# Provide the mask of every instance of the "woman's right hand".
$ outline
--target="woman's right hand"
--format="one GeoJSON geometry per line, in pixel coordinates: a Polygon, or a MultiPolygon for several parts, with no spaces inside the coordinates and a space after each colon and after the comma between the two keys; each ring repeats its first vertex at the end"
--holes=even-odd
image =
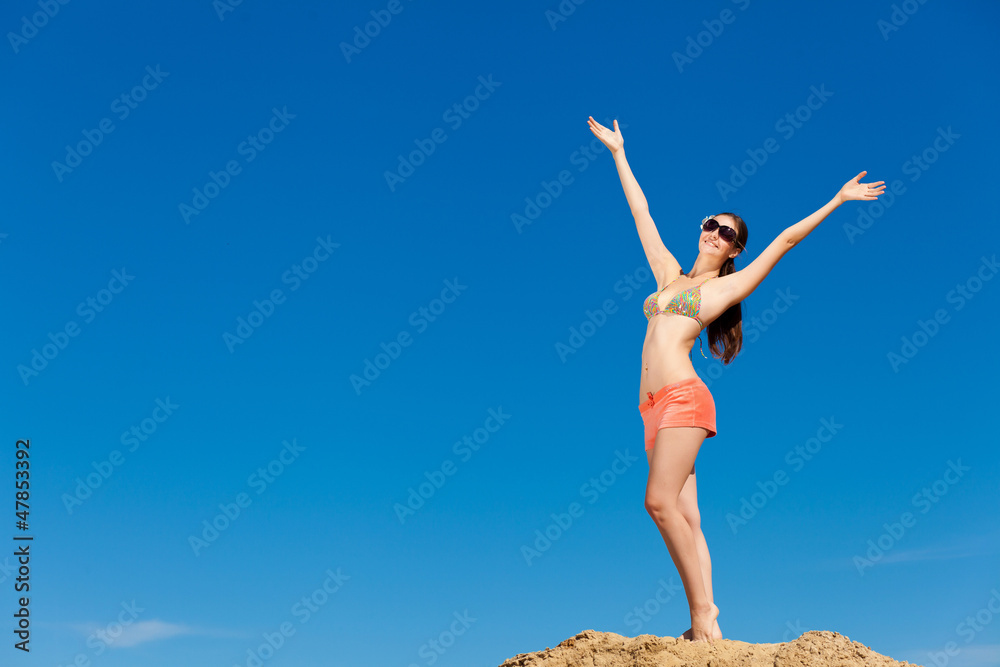
{"type": "Polygon", "coordinates": [[[592,132],[609,150],[613,154],[623,147],[623,138],[616,119],[613,122],[615,128],[613,132],[599,123],[590,116],[588,122],[588,124],[592,132]]]}

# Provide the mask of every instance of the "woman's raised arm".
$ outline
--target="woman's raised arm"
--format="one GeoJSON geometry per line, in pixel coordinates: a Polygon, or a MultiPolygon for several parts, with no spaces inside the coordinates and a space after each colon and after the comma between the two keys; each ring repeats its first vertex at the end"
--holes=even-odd
{"type": "Polygon", "coordinates": [[[635,220],[640,240],[652,272],[658,283],[668,280],[681,271],[680,265],[663,243],[649,211],[648,203],[631,170],[625,157],[622,136],[616,119],[613,132],[596,121],[591,116],[587,122],[593,133],[610,151],[614,159],[631,212],[635,220]]]}
{"type": "Polygon", "coordinates": [[[741,301],[754,291],[784,255],[788,251],[808,235],[835,209],[843,202],[851,200],[872,201],[884,192],[884,181],[869,183],[859,183],[859,179],[868,172],[862,171],[844,185],[836,195],[820,209],[781,232],[762,253],[743,269],[719,279],[729,299],[731,305],[741,301]]]}

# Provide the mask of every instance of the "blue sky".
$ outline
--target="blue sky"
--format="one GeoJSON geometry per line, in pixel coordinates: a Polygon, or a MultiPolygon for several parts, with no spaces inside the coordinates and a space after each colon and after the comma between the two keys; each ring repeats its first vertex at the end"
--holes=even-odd
{"type": "MultiPolygon", "coordinates": [[[[1000,534],[995,523],[1000,462],[994,425],[998,365],[995,215],[998,8],[990,2],[796,4],[722,1],[699,5],[559,3],[259,3],[48,3],[17,1],[4,8],[5,206],[0,252],[6,285],[2,491],[14,507],[16,440],[30,439],[30,528],[18,531],[11,515],[1,536],[30,535],[30,656],[5,643],[4,664],[91,665],[486,665],[553,645],[585,629],[677,636],[690,624],[677,573],[643,503],[647,470],[637,398],[645,296],[655,290],[611,157],[594,148],[585,119],[620,120],[629,159],[664,241],[687,269],[695,259],[698,221],[709,213],[736,211],[748,222],[750,258],[784,229],[818,209],[860,170],[889,186],[878,205],[847,202],[786,257],[745,303],[745,349],[731,366],[693,357],[717,401],[719,431],[698,457],[700,502],[726,638],[779,643],[810,629],[837,631],[897,659],[969,667],[1000,662],[1000,534]]],[[[8,618],[19,608],[14,557],[0,558],[0,604],[8,618]]]]}

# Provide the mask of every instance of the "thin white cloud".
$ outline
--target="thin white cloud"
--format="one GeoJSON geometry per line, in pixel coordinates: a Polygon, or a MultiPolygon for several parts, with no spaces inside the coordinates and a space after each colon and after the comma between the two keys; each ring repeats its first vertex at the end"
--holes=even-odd
{"type": "Polygon", "coordinates": [[[947,660],[948,667],[995,667],[1000,664],[1000,644],[962,645],[960,642],[956,652],[944,654],[944,646],[939,646],[927,649],[914,649],[900,652],[892,658],[899,660],[907,660],[915,664],[924,665],[933,664],[928,656],[934,655],[939,656],[943,655],[947,660]]]}
{"type": "Polygon", "coordinates": [[[154,619],[149,621],[137,621],[124,627],[122,633],[110,644],[110,648],[132,647],[147,642],[183,635],[200,634],[199,630],[187,626],[169,623],[154,619]]]}
{"type": "Polygon", "coordinates": [[[102,643],[110,647],[132,647],[146,642],[186,635],[197,635],[224,638],[246,638],[253,635],[244,631],[219,629],[197,628],[180,624],[167,623],[158,619],[147,621],[137,621],[125,626],[117,622],[104,626],[93,623],[77,623],[65,624],[77,634],[102,643]]]}
{"type": "MultiPolygon", "coordinates": [[[[896,545],[891,546],[888,551],[883,551],[881,557],[877,556],[868,564],[863,565],[862,569],[872,566],[877,567],[884,564],[906,562],[918,562],[938,560],[947,560],[1000,554],[1000,533],[994,532],[994,534],[965,536],[962,542],[939,545],[916,549],[903,549],[896,545]]],[[[846,569],[856,570],[859,566],[856,559],[869,560],[868,555],[870,545],[857,545],[849,557],[842,556],[821,558],[814,562],[814,566],[825,570],[834,571],[846,569]]]]}
{"type": "Polygon", "coordinates": [[[955,656],[955,667],[995,667],[1000,664],[1000,644],[994,644],[990,645],[967,646],[959,648],[960,652],[958,656],[955,656]],[[966,662],[957,662],[963,656],[966,662]]]}
{"type": "Polygon", "coordinates": [[[998,552],[996,545],[976,544],[961,544],[921,549],[913,549],[901,551],[889,550],[880,561],[884,563],[901,562],[915,562],[933,560],[948,560],[981,555],[989,555],[998,552]]]}

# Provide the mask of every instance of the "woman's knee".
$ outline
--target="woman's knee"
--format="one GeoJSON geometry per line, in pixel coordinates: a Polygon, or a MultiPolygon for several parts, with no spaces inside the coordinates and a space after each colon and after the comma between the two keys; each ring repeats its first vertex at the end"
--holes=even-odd
{"type": "Polygon", "coordinates": [[[675,498],[671,499],[661,494],[647,493],[645,499],[645,506],[646,510],[655,521],[665,517],[681,515],[675,498]]]}

